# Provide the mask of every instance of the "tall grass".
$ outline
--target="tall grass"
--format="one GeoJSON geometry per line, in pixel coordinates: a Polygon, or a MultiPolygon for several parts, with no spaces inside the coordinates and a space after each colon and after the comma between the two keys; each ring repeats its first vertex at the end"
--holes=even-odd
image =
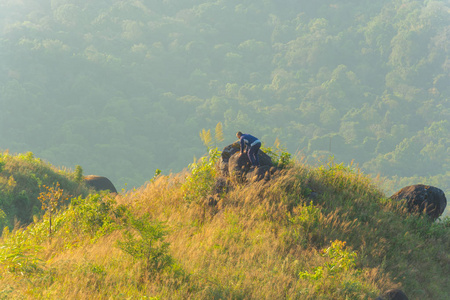
{"type": "Polygon", "coordinates": [[[222,195],[217,203],[211,204],[208,199],[214,191],[203,186],[194,199],[185,195],[195,189],[195,183],[186,179],[191,173],[186,173],[157,177],[144,187],[122,195],[112,196],[105,194],[77,198],[72,205],[57,214],[52,240],[47,239],[45,219],[22,229],[9,233],[2,238],[0,256],[0,295],[6,298],[27,299],[311,299],[373,299],[384,290],[396,287],[402,288],[411,299],[447,299],[450,269],[450,222],[431,223],[424,217],[408,214],[401,204],[387,199],[371,180],[354,167],[331,164],[316,169],[298,163],[283,170],[269,181],[250,184],[229,183],[228,192],[222,195]],[[131,232],[130,241],[139,240],[141,235],[129,230],[128,212],[135,220],[144,218],[165,225],[165,240],[171,265],[162,269],[148,268],[148,263],[130,255],[117,244],[124,241],[124,232],[131,232]],[[29,268],[23,270],[11,268],[10,259],[19,236],[29,241],[30,251],[17,249],[28,262],[29,268]]]}

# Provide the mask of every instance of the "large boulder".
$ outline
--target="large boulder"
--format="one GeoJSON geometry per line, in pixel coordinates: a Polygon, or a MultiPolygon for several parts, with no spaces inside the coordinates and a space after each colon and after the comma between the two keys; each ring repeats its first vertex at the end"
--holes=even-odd
{"type": "Polygon", "coordinates": [[[385,292],[380,296],[375,299],[378,300],[408,300],[408,298],[404,292],[402,290],[398,289],[392,289],[385,292]]]}
{"type": "Polygon", "coordinates": [[[84,177],[84,181],[88,186],[92,187],[97,191],[109,190],[110,192],[117,193],[117,191],[115,187],[111,181],[107,178],[102,176],[90,175],[84,177]]]}
{"type": "Polygon", "coordinates": [[[229,158],[234,154],[240,152],[240,142],[238,141],[235,142],[223,148],[221,155],[221,160],[225,161],[223,162],[228,162],[229,158]]]}
{"type": "Polygon", "coordinates": [[[252,167],[251,167],[247,173],[245,173],[246,180],[249,182],[259,181],[264,179],[265,181],[269,181],[276,170],[276,167],[272,166],[264,165],[256,168],[252,167]]]}
{"type": "Polygon", "coordinates": [[[410,212],[425,212],[429,217],[435,220],[441,216],[445,209],[447,202],[444,192],[440,189],[435,187],[421,184],[404,187],[389,198],[397,200],[405,199],[410,212]]]}
{"type": "Polygon", "coordinates": [[[235,154],[240,152],[240,145],[239,141],[237,141],[223,148],[221,155],[221,156],[218,162],[218,166],[222,175],[224,176],[228,176],[229,174],[228,167],[230,158],[235,154]]]}
{"type": "Polygon", "coordinates": [[[270,180],[270,175],[274,173],[275,169],[271,159],[268,155],[261,150],[259,150],[258,155],[260,167],[256,168],[252,166],[247,154],[240,155],[240,144],[238,140],[236,142],[227,146],[222,150],[222,154],[218,164],[220,171],[223,176],[232,176],[236,178],[257,181],[263,179],[270,180]]]}
{"type": "Polygon", "coordinates": [[[230,157],[227,164],[226,171],[229,176],[236,176],[241,177],[250,170],[251,164],[247,155],[240,155],[240,152],[237,152],[230,157]]]}

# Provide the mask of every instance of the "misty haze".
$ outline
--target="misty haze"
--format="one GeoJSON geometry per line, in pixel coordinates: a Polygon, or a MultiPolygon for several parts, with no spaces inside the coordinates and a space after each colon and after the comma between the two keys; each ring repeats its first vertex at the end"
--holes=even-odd
{"type": "Polygon", "coordinates": [[[1,40],[0,148],[15,153],[30,151],[53,164],[72,168],[80,164],[87,173],[107,175],[121,188],[141,185],[152,177],[157,168],[167,174],[180,171],[206,151],[197,134],[204,128],[213,128],[219,121],[224,125],[225,141],[219,148],[233,142],[236,130],[251,132],[260,137],[266,147],[272,147],[277,138],[286,150],[314,164],[327,162],[332,155],[336,162],[355,163],[366,173],[386,177],[384,189],[390,194],[405,185],[419,182],[436,185],[445,190],[450,189],[450,109],[449,10],[447,1],[355,1],[281,1],[153,1],[151,5],[143,1],[23,1],[0,2],[1,40]]]}
{"type": "MultiPolygon", "coordinates": [[[[163,0],[159,1],[127,0],[0,0],[0,229],[5,227],[0,246],[0,298],[23,299],[70,299],[302,299],[372,299],[391,288],[402,288],[414,299],[449,299],[445,287],[449,282],[449,204],[440,219],[434,223],[412,214],[388,197],[406,186],[421,184],[438,188],[450,196],[450,5],[448,0],[163,0]],[[234,178],[235,173],[218,176],[217,162],[223,149],[238,154],[237,131],[253,135],[262,142],[261,152],[270,156],[264,170],[252,165],[255,177],[234,178]],[[104,180],[108,188],[98,187],[88,180],[104,180]],[[244,185],[258,176],[267,182],[244,185]]],[[[238,165],[236,174],[247,167],[238,165]]]]}

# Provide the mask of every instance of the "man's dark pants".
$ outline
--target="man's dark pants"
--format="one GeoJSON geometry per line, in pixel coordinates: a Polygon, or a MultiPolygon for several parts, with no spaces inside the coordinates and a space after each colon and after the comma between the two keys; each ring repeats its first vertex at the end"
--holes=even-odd
{"type": "Polygon", "coordinates": [[[248,151],[248,156],[250,161],[253,166],[259,166],[259,162],[258,153],[261,146],[261,143],[258,143],[253,146],[252,145],[248,151]]]}

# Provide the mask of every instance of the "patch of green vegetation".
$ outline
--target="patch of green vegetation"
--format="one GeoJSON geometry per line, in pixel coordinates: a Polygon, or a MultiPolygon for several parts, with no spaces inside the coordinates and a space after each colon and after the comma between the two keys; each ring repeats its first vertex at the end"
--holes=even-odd
{"type": "Polygon", "coordinates": [[[278,167],[279,169],[283,169],[285,168],[293,165],[294,161],[291,154],[283,147],[281,145],[278,139],[276,139],[276,140],[273,147],[261,147],[261,150],[265,153],[271,158],[273,165],[278,167]]]}
{"type": "Polygon", "coordinates": [[[137,218],[131,215],[128,220],[129,229],[124,232],[124,241],[118,241],[118,247],[130,255],[135,259],[143,262],[143,268],[149,276],[153,276],[158,272],[172,266],[174,263],[173,259],[169,254],[169,243],[163,241],[167,233],[164,224],[160,222],[152,221],[149,213],[137,218]]]}
{"type": "Polygon", "coordinates": [[[82,184],[82,171],[81,167],[77,168],[74,172],[58,169],[42,160],[34,157],[33,153],[29,152],[25,154],[10,155],[8,152],[0,153],[0,209],[6,214],[5,221],[0,222],[0,225],[5,226],[12,228],[17,224],[26,225],[30,223],[35,215],[39,216],[44,213],[39,197],[42,192],[46,191],[45,186],[50,187],[58,183],[66,195],[87,195],[88,189],[82,184]]]}

